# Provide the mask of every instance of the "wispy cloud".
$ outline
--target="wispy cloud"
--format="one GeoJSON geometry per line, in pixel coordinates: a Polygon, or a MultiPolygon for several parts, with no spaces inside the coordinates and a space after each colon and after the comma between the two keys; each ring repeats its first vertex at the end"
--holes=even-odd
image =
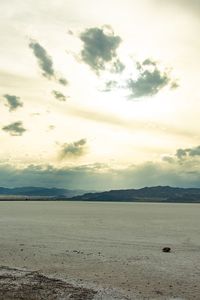
{"type": "Polygon", "coordinates": [[[18,97],[14,95],[5,94],[3,97],[4,97],[7,103],[5,104],[9,107],[9,111],[13,111],[17,109],[18,108],[23,106],[23,104],[20,100],[20,97],[18,97]]]}
{"type": "Polygon", "coordinates": [[[56,73],[53,65],[53,61],[51,56],[47,53],[46,49],[37,42],[35,41],[31,41],[29,44],[29,46],[33,51],[34,54],[37,59],[39,66],[43,73],[41,74],[45,77],[49,79],[53,79],[57,80],[60,84],[65,86],[69,83],[68,82],[65,78],[62,77],[57,79],[56,73]]]}
{"type": "Polygon", "coordinates": [[[20,121],[16,121],[18,122],[15,122],[3,127],[2,129],[10,134],[10,135],[15,136],[21,136],[26,130],[23,126],[22,122],[20,121]]]}
{"type": "Polygon", "coordinates": [[[33,51],[34,54],[38,61],[38,63],[40,67],[43,72],[42,75],[50,79],[50,78],[55,77],[55,73],[53,65],[53,63],[52,59],[47,52],[39,43],[35,41],[31,41],[29,44],[29,46],[33,51]]]}
{"type": "Polygon", "coordinates": [[[118,82],[115,80],[110,80],[106,82],[105,85],[105,86],[102,91],[105,92],[109,92],[118,87],[118,82]]]}

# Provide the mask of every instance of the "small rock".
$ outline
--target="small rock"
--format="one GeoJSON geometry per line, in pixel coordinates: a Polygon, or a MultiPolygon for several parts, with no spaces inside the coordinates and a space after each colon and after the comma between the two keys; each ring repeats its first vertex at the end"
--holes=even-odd
{"type": "Polygon", "coordinates": [[[169,247],[164,247],[162,250],[162,252],[166,252],[167,253],[171,252],[171,248],[169,247]]]}

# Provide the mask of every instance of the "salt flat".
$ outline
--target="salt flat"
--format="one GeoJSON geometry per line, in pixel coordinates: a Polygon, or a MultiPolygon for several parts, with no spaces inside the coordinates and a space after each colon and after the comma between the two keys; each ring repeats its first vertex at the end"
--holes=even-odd
{"type": "Polygon", "coordinates": [[[0,265],[12,268],[22,268],[26,270],[35,270],[46,275],[64,279],[70,283],[98,289],[105,288],[95,297],[101,299],[199,299],[200,291],[199,283],[200,279],[200,205],[190,204],[105,203],[84,202],[4,202],[0,201],[0,265]],[[162,248],[166,246],[171,247],[172,253],[163,253],[162,248]]]}

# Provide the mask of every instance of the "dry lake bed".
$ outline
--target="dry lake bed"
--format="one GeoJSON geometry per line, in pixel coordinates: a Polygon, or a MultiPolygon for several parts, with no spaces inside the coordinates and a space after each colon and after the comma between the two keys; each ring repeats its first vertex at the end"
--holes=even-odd
{"type": "Polygon", "coordinates": [[[0,201],[0,298],[5,300],[16,299],[19,292],[21,299],[132,299],[200,299],[200,204],[170,204],[122,203],[68,202],[22,202],[6,202],[0,201]],[[162,252],[162,247],[171,247],[171,253],[162,252]]]}

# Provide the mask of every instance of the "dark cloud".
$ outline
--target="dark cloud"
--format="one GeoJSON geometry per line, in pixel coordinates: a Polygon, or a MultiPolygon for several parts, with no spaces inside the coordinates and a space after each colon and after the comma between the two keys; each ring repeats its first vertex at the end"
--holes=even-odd
{"type": "Polygon", "coordinates": [[[177,158],[181,160],[182,159],[189,157],[191,157],[200,156],[200,146],[196,146],[198,147],[191,148],[181,149],[181,148],[177,150],[176,155],[177,158]]]}
{"type": "Polygon", "coordinates": [[[20,121],[16,122],[15,122],[8,125],[2,128],[2,129],[10,134],[10,135],[15,136],[21,136],[26,130],[23,126],[22,122],[20,121]]]}
{"type": "Polygon", "coordinates": [[[79,157],[85,154],[86,152],[86,146],[87,142],[86,139],[82,139],[77,141],[67,144],[69,143],[65,143],[62,147],[60,154],[60,158],[63,159],[70,157],[75,157],[73,158],[79,157]]]}
{"type": "Polygon", "coordinates": [[[81,57],[84,62],[90,66],[92,70],[94,70],[97,74],[102,70],[106,70],[106,63],[111,63],[110,67],[113,72],[123,72],[124,66],[120,61],[117,55],[116,51],[119,46],[121,42],[121,37],[114,35],[114,34],[111,28],[107,26],[108,27],[100,28],[95,27],[87,29],[81,33],[80,38],[83,43],[83,49],[81,52],[81,57]]]}
{"type": "Polygon", "coordinates": [[[66,101],[67,99],[67,97],[60,92],[55,90],[53,90],[52,93],[57,100],[62,101],[66,101]]]}
{"type": "Polygon", "coordinates": [[[138,77],[135,81],[131,78],[127,80],[127,88],[129,89],[130,93],[129,98],[137,98],[149,96],[152,96],[156,94],[163,88],[168,85],[172,88],[176,88],[177,84],[173,81],[171,80],[170,75],[168,71],[160,71],[156,62],[148,58],[141,63],[137,62],[137,69],[139,73],[138,77]]]}
{"type": "Polygon", "coordinates": [[[22,107],[23,105],[24,104],[20,101],[20,97],[18,97],[14,95],[5,94],[3,97],[5,98],[7,102],[7,106],[9,107],[9,111],[13,111],[17,109],[18,107],[22,107]]]}
{"type": "Polygon", "coordinates": [[[181,148],[177,149],[174,155],[168,155],[164,156],[162,160],[166,163],[170,164],[170,165],[178,171],[180,168],[181,166],[183,173],[188,172],[186,173],[190,172],[192,174],[196,174],[194,173],[199,172],[200,174],[199,162],[200,164],[200,146],[195,146],[197,147],[187,148],[181,148]]]}
{"type": "Polygon", "coordinates": [[[57,187],[73,189],[103,190],[133,188],[138,188],[146,186],[169,185],[183,187],[200,187],[200,171],[187,170],[185,167],[181,168],[176,168],[163,166],[164,163],[154,163],[150,162],[135,166],[131,166],[122,170],[109,168],[109,166],[98,164],[75,167],[71,167],[57,168],[50,165],[41,166],[37,165],[31,165],[23,169],[17,169],[9,165],[5,165],[0,164],[0,181],[2,186],[9,187],[30,186],[57,187]]]}
{"type": "Polygon", "coordinates": [[[42,75],[50,79],[50,78],[55,77],[55,71],[54,71],[52,58],[48,55],[47,51],[37,42],[35,41],[31,41],[29,45],[29,46],[33,51],[33,52],[36,57],[38,61],[38,63],[43,72],[42,75]]]}
{"type": "Polygon", "coordinates": [[[200,146],[196,146],[198,147],[191,148],[189,151],[189,155],[192,156],[200,156],[200,146]]]}
{"type": "Polygon", "coordinates": [[[108,175],[102,176],[101,172],[101,168],[100,164],[96,165],[75,167],[71,168],[70,167],[58,168],[54,167],[50,165],[30,165],[22,169],[18,169],[10,165],[6,164],[0,164],[0,181],[2,186],[7,187],[35,186],[42,187],[60,187],[72,189],[79,189],[80,186],[82,189],[86,189],[90,186],[92,190],[96,187],[103,189],[102,184],[106,187],[106,182],[110,176],[108,175]]]}

